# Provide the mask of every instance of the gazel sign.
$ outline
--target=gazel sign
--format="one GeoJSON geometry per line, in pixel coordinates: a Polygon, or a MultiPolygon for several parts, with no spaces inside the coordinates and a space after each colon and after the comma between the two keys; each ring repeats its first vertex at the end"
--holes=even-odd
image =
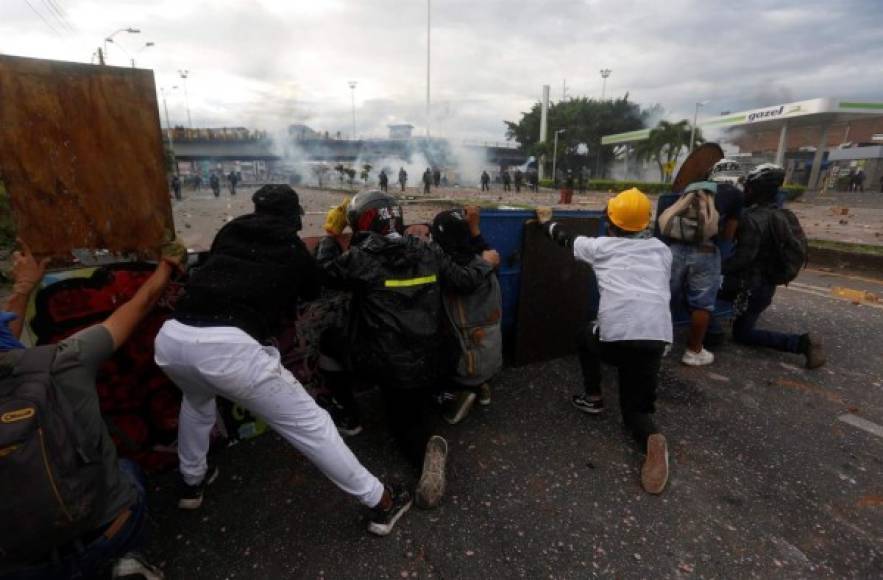
{"type": "Polygon", "coordinates": [[[819,98],[808,100],[783,104],[731,114],[717,118],[707,118],[699,121],[699,125],[705,127],[723,127],[752,124],[796,117],[801,117],[836,110],[836,103],[831,99],[819,98]]]}
{"type": "Polygon", "coordinates": [[[779,107],[775,107],[768,109],[761,110],[749,113],[747,121],[752,122],[762,119],[767,118],[777,117],[783,114],[785,106],[781,104],[779,107]]]}

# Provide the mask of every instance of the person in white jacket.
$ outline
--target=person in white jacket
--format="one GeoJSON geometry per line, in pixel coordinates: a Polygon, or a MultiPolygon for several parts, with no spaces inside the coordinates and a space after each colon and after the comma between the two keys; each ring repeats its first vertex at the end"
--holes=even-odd
{"type": "Polygon", "coordinates": [[[579,355],[586,391],[572,398],[574,406],[585,413],[600,414],[604,409],[601,387],[601,362],[617,367],[619,375],[619,400],[624,423],[647,454],[640,473],[642,486],[650,494],[660,494],[668,481],[668,453],[666,440],[652,420],[660,364],[665,349],[672,341],[672,324],[669,306],[670,296],[669,286],[672,258],[669,248],[648,233],[652,210],[650,200],[639,190],[634,188],[619,193],[607,205],[608,237],[574,237],[551,219],[551,209],[540,209],[537,213],[540,224],[552,240],[573,252],[574,258],[592,265],[600,287],[600,303],[597,321],[588,325],[580,340],[579,355]]]}

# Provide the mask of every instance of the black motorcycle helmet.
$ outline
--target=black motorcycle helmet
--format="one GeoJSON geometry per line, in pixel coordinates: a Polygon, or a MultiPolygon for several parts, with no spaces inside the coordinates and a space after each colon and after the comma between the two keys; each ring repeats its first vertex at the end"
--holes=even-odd
{"type": "Polygon", "coordinates": [[[785,172],[781,166],[769,163],[759,165],[749,172],[745,178],[744,185],[746,196],[750,196],[752,202],[764,200],[774,197],[784,182],[785,172]]]}
{"type": "Polygon", "coordinates": [[[441,212],[435,216],[431,227],[432,239],[457,263],[461,265],[468,264],[476,254],[471,242],[472,238],[464,213],[463,209],[449,209],[441,212]]]}
{"type": "Polygon", "coordinates": [[[404,230],[403,215],[401,206],[396,198],[386,193],[376,190],[372,190],[358,193],[351,201],[347,210],[347,220],[354,233],[365,231],[370,231],[384,235],[394,232],[401,234],[404,230]]]}

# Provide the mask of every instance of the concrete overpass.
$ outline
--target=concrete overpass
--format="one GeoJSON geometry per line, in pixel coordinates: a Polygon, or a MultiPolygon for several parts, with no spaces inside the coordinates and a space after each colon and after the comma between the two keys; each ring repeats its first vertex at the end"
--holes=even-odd
{"type": "Polygon", "coordinates": [[[520,165],[526,162],[528,156],[516,148],[500,144],[465,143],[454,147],[449,141],[441,139],[412,139],[408,140],[384,139],[349,140],[319,139],[298,140],[279,144],[270,139],[259,140],[186,140],[174,143],[175,157],[181,161],[279,161],[287,159],[351,163],[361,158],[367,160],[389,158],[407,159],[416,154],[423,154],[431,163],[442,166],[452,166],[457,164],[457,147],[484,156],[490,165],[520,165]]]}

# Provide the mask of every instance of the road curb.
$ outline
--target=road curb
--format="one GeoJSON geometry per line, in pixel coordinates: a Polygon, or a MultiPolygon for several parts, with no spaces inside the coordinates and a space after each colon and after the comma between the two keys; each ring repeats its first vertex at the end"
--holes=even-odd
{"type": "Polygon", "coordinates": [[[879,275],[883,273],[883,255],[847,251],[836,249],[814,247],[810,245],[808,260],[810,265],[817,267],[825,267],[858,272],[872,272],[879,275]]]}

